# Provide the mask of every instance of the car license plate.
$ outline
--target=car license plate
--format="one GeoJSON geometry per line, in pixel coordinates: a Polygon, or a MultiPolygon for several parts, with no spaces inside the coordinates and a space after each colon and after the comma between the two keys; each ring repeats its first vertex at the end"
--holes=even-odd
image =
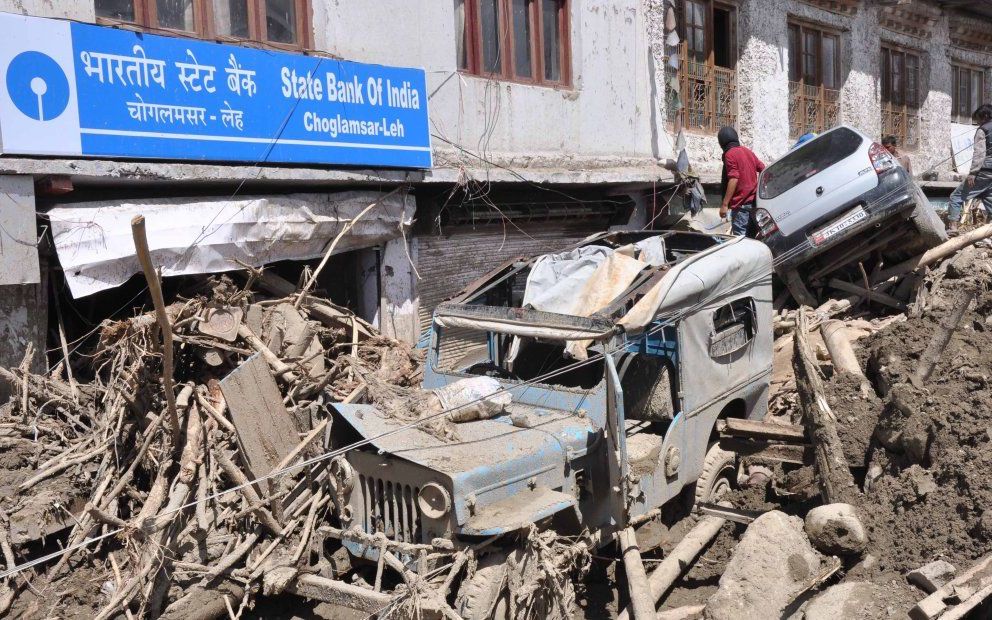
{"type": "Polygon", "coordinates": [[[841,218],[816,231],[809,237],[814,245],[819,245],[846,229],[866,219],[869,216],[861,205],[851,211],[841,218]]]}

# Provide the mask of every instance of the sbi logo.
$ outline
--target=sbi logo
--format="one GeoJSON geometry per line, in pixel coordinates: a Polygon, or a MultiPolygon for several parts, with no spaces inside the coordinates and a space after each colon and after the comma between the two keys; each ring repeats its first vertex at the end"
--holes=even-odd
{"type": "Polygon", "coordinates": [[[53,120],[64,112],[68,104],[70,93],[68,80],[63,70],[55,60],[46,54],[35,51],[27,51],[19,54],[13,58],[7,70],[6,81],[7,92],[17,109],[26,116],[41,121],[53,120]]]}

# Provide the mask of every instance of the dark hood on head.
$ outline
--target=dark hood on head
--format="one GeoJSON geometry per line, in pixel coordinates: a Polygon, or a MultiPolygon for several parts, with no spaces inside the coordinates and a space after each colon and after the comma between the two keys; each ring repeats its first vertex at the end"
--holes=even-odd
{"type": "Polygon", "coordinates": [[[736,146],[740,146],[739,136],[733,127],[725,126],[720,129],[718,133],[718,142],[723,151],[725,152],[736,146]]]}

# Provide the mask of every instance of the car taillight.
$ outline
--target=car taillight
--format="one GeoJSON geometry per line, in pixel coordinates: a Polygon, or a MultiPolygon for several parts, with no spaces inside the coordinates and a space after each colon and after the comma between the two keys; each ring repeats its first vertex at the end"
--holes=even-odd
{"type": "Polygon", "coordinates": [[[884,147],[877,143],[873,143],[869,150],[869,158],[877,174],[881,174],[896,167],[896,161],[890,152],[884,147]]]}
{"type": "Polygon", "coordinates": [[[755,213],[755,219],[758,226],[758,238],[765,238],[778,231],[778,229],[774,220],[770,214],[764,209],[758,208],[755,213]]]}

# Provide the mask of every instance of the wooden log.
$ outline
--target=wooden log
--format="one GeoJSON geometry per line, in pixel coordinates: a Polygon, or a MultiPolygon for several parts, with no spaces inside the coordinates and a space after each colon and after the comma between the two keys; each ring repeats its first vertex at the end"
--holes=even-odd
{"type": "Polygon", "coordinates": [[[162,370],[163,384],[167,402],[168,417],[173,437],[178,438],[180,429],[173,386],[173,347],[171,323],[167,314],[159,278],[152,262],[146,235],[144,216],[138,215],[133,218],[131,224],[137,257],[144,273],[155,309],[156,319],[161,332],[163,351],[163,366],[162,370]]]}
{"type": "Polygon", "coordinates": [[[953,302],[951,311],[944,315],[935,333],[922,354],[916,369],[910,379],[911,383],[917,387],[921,387],[929,379],[941,355],[949,343],[953,334],[958,328],[977,292],[974,288],[969,288],[960,291],[953,302]]]}
{"type": "Polygon", "coordinates": [[[959,251],[977,242],[992,236],[992,224],[987,224],[955,237],[923,254],[878,272],[873,278],[873,282],[879,282],[895,276],[903,275],[930,265],[959,251]]]}
{"type": "Polygon", "coordinates": [[[651,591],[640,553],[635,532],[633,527],[628,527],[619,532],[619,541],[627,578],[630,600],[630,606],[635,620],[649,620],[655,616],[655,606],[651,595],[651,591]]]}
{"type": "Polygon", "coordinates": [[[342,606],[369,614],[376,614],[390,603],[391,597],[385,594],[374,592],[368,589],[315,575],[304,574],[299,576],[289,584],[286,591],[308,598],[342,606]]]}
{"type": "MultiPolygon", "coordinates": [[[[652,600],[656,606],[679,577],[692,565],[695,560],[717,535],[721,528],[727,522],[724,518],[708,516],[701,519],[696,525],[674,548],[648,578],[652,600]]],[[[625,610],[618,616],[618,620],[630,620],[630,613],[625,610]]]]}
{"type": "Polygon", "coordinates": [[[690,620],[701,616],[705,609],[705,605],[701,604],[697,605],[689,605],[663,611],[659,611],[655,616],[656,620],[690,620]]]}
{"type": "Polygon", "coordinates": [[[846,503],[856,506],[860,505],[860,494],[850,471],[836,427],[836,418],[828,403],[814,353],[808,339],[808,308],[800,308],[797,313],[797,328],[794,334],[794,357],[793,362],[803,421],[814,448],[814,462],[822,495],[826,503],[846,503]]]}

